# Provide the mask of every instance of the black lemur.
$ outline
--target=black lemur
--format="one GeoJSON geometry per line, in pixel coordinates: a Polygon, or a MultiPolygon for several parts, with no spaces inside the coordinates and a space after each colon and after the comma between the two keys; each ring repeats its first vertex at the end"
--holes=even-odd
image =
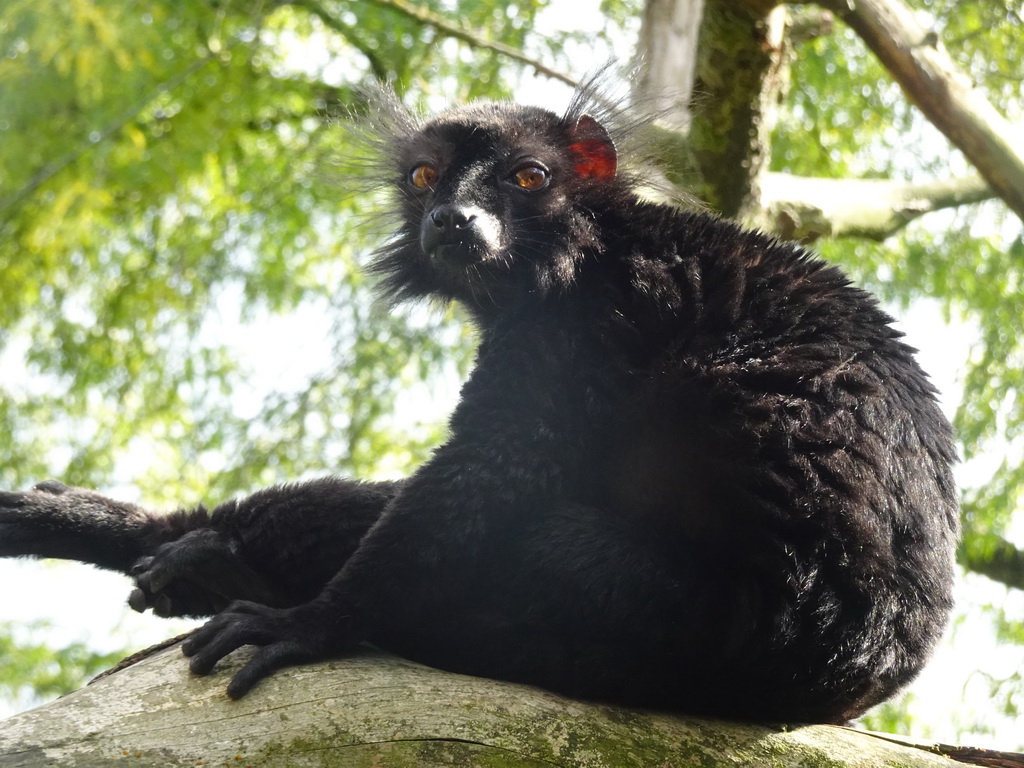
{"type": "Polygon", "coordinates": [[[367,483],[333,477],[269,489],[216,506],[158,514],[55,482],[0,496],[0,554],[71,558],[132,575],[131,606],[163,615],[214,615],[183,644],[193,672],[207,675],[224,655],[248,643],[260,647],[227,688],[237,698],[282,666],[337,656],[363,642],[448,670],[532,684],[573,696],[751,720],[844,722],[891,695],[919,672],[948,619],[958,519],[951,432],[927,379],[875,300],[809,252],[712,216],[641,200],[637,179],[617,168],[616,136],[584,90],[562,117],[539,108],[486,102],[455,109],[425,123],[394,110],[384,152],[400,218],[394,238],[380,249],[373,265],[387,298],[456,300],[467,308],[479,331],[479,354],[450,421],[450,437],[419,470],[400,482],[367,483]]]}

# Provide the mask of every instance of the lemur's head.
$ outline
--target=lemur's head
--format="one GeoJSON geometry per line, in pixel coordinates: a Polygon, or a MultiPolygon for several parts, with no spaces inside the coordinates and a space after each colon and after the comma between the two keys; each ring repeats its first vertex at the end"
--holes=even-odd
{"type": "Polygon", "coordinates": [[[450,110],[424,123],[391,107],[391,139],[377,142],[387,156],[378,164],[388,176],[399,221],[393,239],[378,250],[370,269],[383,276],[382,289],[391,300],[425,297],[462,301],[473,313],[491,314],[526,300],[572,287],[580,264],[599,249],[599,213],[632,193],[632,182],[619,171],[616,144],[589,92],[581,90],[564,116],[539,108],[508,103],[482,102],[450,110]]]}

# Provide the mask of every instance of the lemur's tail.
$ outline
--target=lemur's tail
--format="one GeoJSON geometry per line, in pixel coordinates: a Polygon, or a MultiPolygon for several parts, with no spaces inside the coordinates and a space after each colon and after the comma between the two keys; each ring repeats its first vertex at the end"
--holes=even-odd
{"type": "Polygon", "coordinates": [[[25,492],[0,492],[0,556],[31,556],[76,560],[127,574],[139,558],[152,554],[159,545],[176,538],[186,531],[209,524],[209,515],[205,509],[183,510],[166,515],[154,513],[134,505],[110,499],[90,490],[68,487],[56,481],[46,481],[25,492]]]}

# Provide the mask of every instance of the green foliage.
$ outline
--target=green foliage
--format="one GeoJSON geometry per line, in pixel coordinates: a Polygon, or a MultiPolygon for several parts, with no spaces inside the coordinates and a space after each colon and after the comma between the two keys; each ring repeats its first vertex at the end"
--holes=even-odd
{"type": "Polygon", "coordinates": [[[80,687],[84,681],[101,671],[112,666],[126,654],[122,652],[98,654],[89,650],[83,643],[76,642],[59,649],[53,649],[32,640],[32,635],[44,627],[39,624],[18,628],[18,634],[23,636],[28,629],[27,639],[20,643],[13,640],[11,623],[0,621],[0,697],[11,700],[24,695],[27,688],[37,697],[48,697],[63,694],[80,687]]]}
{"type": "Polygon", "coordinates": [[[906,734],[911,732],[914,719],[909,709],[913,702],[913,697],[909,695],[892,701],[886,702],[874,708],[866,715],[859,719],[859,725],[868,730],[886,733],[895,733],[906,734]]]}
{"type": "MultiPolygon", "coordinates": [[[[185,499],[212,491],[218,495],[317,469],[371,473],[388,453],[401,453],[400,469],[421,458],[437,437],[437,427],[421,424],[416,434],[403,434],[385,418],[396,401],[395,383],[465,365],[469,343],[447,318],[383,317],[374,310],[356,266],[375,234],[357,225],[369,215],[359,189],[344,189],[325,167],[354,150],[324,116],[352,102],[351,87],[374,78],[421,90],[430,79],[463,83],[461,97],[503,94],[496,55],[436,45],[438,32],[386,7],[361,2],[303,3],[280,7],[259,2],[16,2],[0,13],[0,48],[8,63],[0,73],[0,273],[0,350],[10,366],[0,407],[0,486],[17,487],[49,474],[93,486],[111,482],[125,454],[145,443],[160,445],[159,458],[129,479],[159,501],[167,484],[190,486],[185,499]],[[306,378],[281,391],[259,371],[240,365],[237,338],[300,305],[323,313],[306,378]],[[239,410],[236,395],[241,389],[263,402],[239,410]]],[[[501,42],[520,45],[540,4],[526,0],[504,5],[468,0],[450,17],[501,42]]]]}

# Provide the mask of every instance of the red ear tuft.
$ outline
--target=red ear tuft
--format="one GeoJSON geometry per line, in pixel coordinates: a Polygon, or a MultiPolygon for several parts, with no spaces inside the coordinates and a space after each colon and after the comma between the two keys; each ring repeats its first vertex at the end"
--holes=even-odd
{"type": "Polygon", "coordinates": [[[615,147],[608,133],[600,123],[589,115],[582,115],[570,132],[569,150],[576,156],[575,169],[580,178],[593,178],[603,180],[610,180],[616,175],[617,159],[615,147]]]}

